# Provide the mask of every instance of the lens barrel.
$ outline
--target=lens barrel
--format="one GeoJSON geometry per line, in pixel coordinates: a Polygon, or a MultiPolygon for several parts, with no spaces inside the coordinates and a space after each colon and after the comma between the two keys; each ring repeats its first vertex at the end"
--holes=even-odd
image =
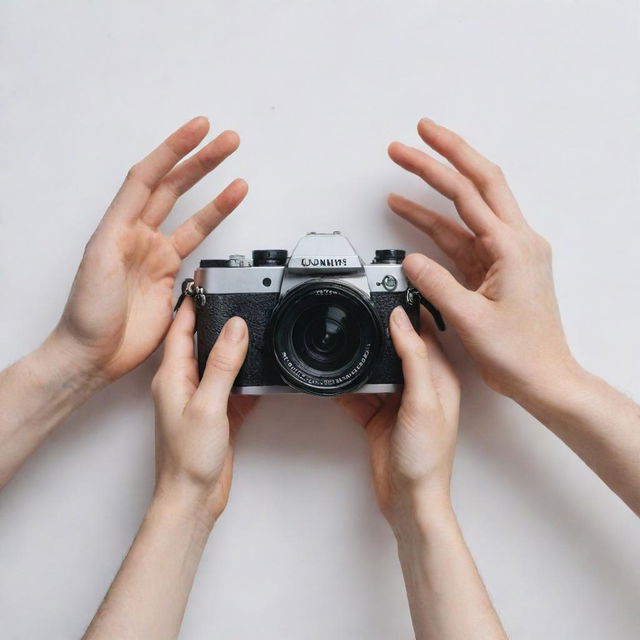
{"type": "Polygon", "coordinates": [[[382,338],[382,324],[369,298],[352,286],[333,281],[312,280],[289,291],[273,312],[268,332],[272,353],[283,379],[294,388],[314,395],[331,396],[352,391],[365,384],[370,375],[379,352],[382,338]]]}

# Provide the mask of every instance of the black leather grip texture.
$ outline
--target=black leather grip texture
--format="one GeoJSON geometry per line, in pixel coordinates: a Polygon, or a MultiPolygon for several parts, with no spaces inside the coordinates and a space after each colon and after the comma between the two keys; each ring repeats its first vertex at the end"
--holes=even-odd
{"type": "Polygon", "coordinates": [[[406,299],[406,291],[399,292],[372,292],[371,297],[384,328],[382,348],[378,364],[374,369],[368,382],[372,384],[403,384],[403,379],[401,361],[394,349],[389,332],[389,317],[395,306],[403,306],[415,328],[419,327],[420,312],[418,304],[408,305],[406,299]]]}
{"type": "MultiPolygon", "coordinates": [[[[199,371],[202,377],[208,355],[227,320],[233,316],[242,317],[247,323],[249,331],[249,344],[247,356],[236,380],[236,386],[270,386],[283,384],[272,355],[265,347],[265,334],[271,314],[278,301],[279,293],[234,293],[232,294],[207,294],[205,307],[197,307],[197,344],[199,371]]],[[[419,326],[419,304],[409,305],[406,302],[406,292],[373,292],[370,296],[383,327],[381,353],[368,381],[371,384],[399,384],[403,382],[401,362],[393,347],[388,328],[390,312],[397,306],[402,305],[415,327],[419,326]]]]}
{"type": "Polygon", "coordinates": [[[197,309],[197,345],[200,376],[202,376],[208,355],[223,327],[226,321],[233,316],[241,317],[247,322],[249,333],[249,344],[247,356],[236,380],[236,386],[254,386],[277,385],[282,383],[272,358],[265,354],[264,341],[268,321],[279,297],[279,293],[234,293],[232,294],[206,294],[206,305],[197,309]]]}

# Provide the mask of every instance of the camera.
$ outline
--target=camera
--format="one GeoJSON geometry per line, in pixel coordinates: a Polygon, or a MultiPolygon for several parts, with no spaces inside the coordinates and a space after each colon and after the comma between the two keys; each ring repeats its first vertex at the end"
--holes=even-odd
{"type": "MultiPolygon", "coordinates": [[[[200,376],[204,370],[208,355],[226,321],[233,316],[240,316],[246,321],[249,331],[249,344],[246,359],[235,381],[233,393],[256,394],[302,392],[322,396],[333,396],[347,392],[388,393],[400,390],[403,382],[401,363],[392,345],[388,327],[390,313],[398,305],[403,306],[414,326],[418,327],[421,296],[407,281],[401,265],[406,252],[395,249],[376,250],[373,262],[365,264],[346,237],[339,232],[306,234],[298,243],[291,255],[285,250],[272,249],[254,250],[250,260],[243,255],[231,255],[228,259],[202,260],[193,280],[183,282],[183,294],[194,297],[196,308],[197,350],[200,376]]],[[[442,321],[435,309],[426,303],[439,325],[442,321]]]]}

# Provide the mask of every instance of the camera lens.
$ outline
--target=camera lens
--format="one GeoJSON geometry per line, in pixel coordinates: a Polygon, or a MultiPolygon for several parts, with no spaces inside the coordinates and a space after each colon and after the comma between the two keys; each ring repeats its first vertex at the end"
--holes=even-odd
{"type": "Polygon", "coordinates": [[[302,313],[296,321],[292,329],[292,343],[297,354],[303,354],[305,361],[319,371],[330,371],[349,361],[354,357],[359,343],[355,338],[357,334],[358,328],[347,314],[344,309],[336,305],[317,305],[302,313]]]}
{"type": "Polygon", "coordinates": [[[379,349],[382,332],[380,321],[368,297],[351,286],[336,282],[312,281],[299,286],[287,293],[274,312],[270,325],[269,333],[274,356],[284,380],[293,387],[316,395],[334,395],[354,390],[366,382],[371,372],[379,349]]]}

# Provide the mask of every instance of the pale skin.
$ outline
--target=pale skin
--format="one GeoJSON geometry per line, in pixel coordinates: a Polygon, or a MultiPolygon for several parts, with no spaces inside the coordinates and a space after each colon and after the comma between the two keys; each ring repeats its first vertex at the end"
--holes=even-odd
{"type": "Polygon", "coordinates": [[[167,336],[163,360],[152,385],[156,411],[156,487],[152,501],[132,546],[94,619],[84,636],[84,640],[97,640],[105,638],[169,640],[177,638],[198,564],[210,532],[227,504],[231,483],[233,456],[232,446],[234,433],[257,399],[245,396],[229,398],[231,387],[245,357],[248,344],[248,332],[244,319],[232,318],[226,324],[209,356],[203,379],[199,381],[193,346],[194,315],[192,300],[185,300],[167,336]]]}
{"type": "MultiPolygon", "coordinates": [[[[206,540],[227,502],[231,483],[233,434],[253,403],[252,397],[228,397],[236,375],[245,357],[249,336],[243,319],[230,319],[209,356],[205,372],[200,384],[193,352],[194,313],[191,299],[185,302],[168,334],[163,361],[152,386],[156,407],[156,491],[140,530],[106,597],[84,637],[89,640],[106,638],[170,640],[178,636],[188,597],[206,540]]],[[[401,307],[391,315],[391,337],[402,360],[406,383],[402,397],[348,396],[339,400],[346,410],[366,427],[370,442],[376,492],[381,508],[396,533],[417,638],[506,638],[458,527],[448,495],[457,429],[460,391],[457,378],[435,341],[426,333],[419,337],[401,307]]]]}
{"type": "MultiPolygon", "coordinates": [[[[199,145],[209,129],[205,118],[196,118],[182,127],[130,171],[86,249],[61,321],[41,347],[0,374],[0,486],[9,480],[25,459],[66,416],[92,393],[136,367],[157,348],[170,327],[163,363],[153,383],[156,412],[157,471],[154,497],[132,547],[85,638],[176,638],[199,560],[209,534],[227,502],[231,482],[233,433],[253,403],[247,399],[228,399],[231,386],[246,352],[247,328],[241,319],[230,319],[211,354],[203,380],[199,383],[193,353],[193,306],[187,299],[172,326],[172,294],[179,264],[243,198],[248,188],[242,179],[232,182],[217,198],[167,236],[158,230],[177,198],[238,148],[238,134],[226,131],[189,158],[181,160],[199,145]]],[[[451,258],[465,279],[462,285],[444,268],[418,253],[408,257],[404,265],[408,277],[443,313],[449,325],[457,331],[490,387],[520,403],[573,448],[636,513],[640,513],[640,407],[579,366],[567,346],[553,289],[550,247],[525,221],[499,169],[452,132],[426,119],[417,127],[423,140],[452,163],[451,169],[422,151],[394,142],[388,150],[393,160],[454,201],[464,225],[401,197],[389,196],[391,209],[430,235],[451,258]]],[[[348,396],[339,401],[368,433],[376,497],[396,536],[416,638],[502,638],[506,637],[459,529],[450,501],[449,488],[458,417],[459,391],[457,379],[430,333],[416,334],[401,310],[394,310],[390,323],[392,338],[403,363],[406,385],[402,397],[348,396]]]]}
{"type": "Polygon", "coordinates": [[[427,145],[451,162],[449,167],[423,151],[394,141],[389,148],[390,158],[454,202],[461,222],[392,193],[388,202],[393,211],[429,235],[451,259],[463,277],[464,284],[459,283],[447,269],[421,254],[409,255],[404,262],[404,270],[414,285],[440,309],[448,323],[458,334],[489,386],[522,405],[573,449],[635,512],[640,515],[640,406],[582,368],[570,352],[561,323],[553,282],[550,245],[527,224],[501,170],[471,147],[460,136],[426,118],[418,124],[418,133],[427,145]]]}
{"type": "Polygon", "coordinates": [[[415,635],[418,640],[506,639],[506,636],[463,538],[451,504],[450,483],[458,425],[460,389],[456,375],[433,336],[425,330],[417,334],[403,309],[399,307],[391,314],[389,326],[394,345],[402,361],[405,384],[402,396],[347,395],[337,401],[354,420],[365,428],[369,445],[374,489],[381,510],[396,536],[400,561],[405,581],[415,635]]]}
{"type": "Polygon", "coordinates": [[[234,180],[212,201],[167,235],[158,228],[171,211],[177,199],[237,149],[240,140],[235,132],[225,131],[188,158],[183,159],[200,144],[209,130],[207,118],[198,117],[185,124],[142,160],[133,166],[86,247],[85,252],[60,321],[41,347],[0,373],[0,405],[3,409],[0,425],[0,487],[9,480],[25,460],[69,413],[97,390],[125,374],[145,360],[161,343],[171,323],[174,282],[181,261],[242,201],[247,191],[247,184],[241,179],[234,180]]]}

